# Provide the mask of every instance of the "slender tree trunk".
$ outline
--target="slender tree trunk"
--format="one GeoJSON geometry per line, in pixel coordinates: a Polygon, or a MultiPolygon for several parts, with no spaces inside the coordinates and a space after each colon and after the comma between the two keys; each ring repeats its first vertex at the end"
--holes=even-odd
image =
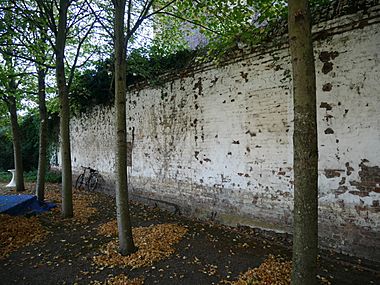
{"type": "Polygon", "coordinates": [[[124,30],[124,21],[126,0],[114,0],[115,10],[114,28],[115,36],[115,95],[116,117],[117,142],[116,163],[117,172],[116,183],[116,196],[117,216],[120,254],[124,255],[131,254],[137,250],[133,241],[129,209],[128,195],[126,149],[126,52],[124,30]]]}
{"type": "Polygon", "coordinates": [[[36,195],[39,201],[44,202],[45,186],[45,178],[47,163],[47,113],[46,106],[45,77],[46,73],[44,68],[38,66],[38,84],[39,106],[40,125],[39,134],[39,153],[38,168],[36,190],[36,195]]]}
{"type": "Polygon", "coordinates": [[[56,38],[56,76],[59,96],[60,104],[60,124],[61,152],[62,178],[62,216],[68,218],[73,216],[72,189],[72,179],[71,158],[70,141],[69,118],[70,120],[69,108],[68,89],[66,81],[64,60],[64,56],[66,37],[67,16],[67,12],[69,4],[69,0],[60,0],[58,26],[58,30],[56,38]]]}
{"type": "MultiPolygon", "coordinates": [[[[8,93],[5,101],[7,105],[10,116],[13,140],[14,162],[15,169],[16,191],[21,192],[25,190],[24,184],[23,169],[22,155],[21,144],[21,139],[20,130],[17,117],[17,104],[16,102],[17,86],[16,80],[14,76],[8,76],[8,83],[6,88],[8,93]]],[[[14,47],[13,38],[14,37],[10,36],[6,38],[7,48],[6,46],[7,53],[2,55],[2,57],[5,61],[5,67],[8,72],[14,73],[15,71],[13,59],[14,47]]],[[[10,35],[15,32],[11,29],[13,21],[12,9],[6,9],[4,15],[5,31],[10,35]]]]}
{"type": "Polygon", "coordinates": [[[21,144],[21,139],[18,121],[17,116],[17,111],[16,100],[14,96],[9,96],[7,101],[8,109],[10,114],[12,133],[14,153],[15,176],[16,184],[16,191],[21,192],[25,190],[24,184],[23,169],[22,157],[21,144]]]}
{"type": "Polygon", "coordinates": [[[307,0],[288,0],[289,10],[289,39],[293,73],[294,119],[294,133],[293,137],[294,151],[294,221],[293,244],[293,262],[292,285],[311,285],[317,283],[316,276],[318,245],[318,156],[316,110],[316,89],[314,60],[311,29],[311,18],[307,0]]]}

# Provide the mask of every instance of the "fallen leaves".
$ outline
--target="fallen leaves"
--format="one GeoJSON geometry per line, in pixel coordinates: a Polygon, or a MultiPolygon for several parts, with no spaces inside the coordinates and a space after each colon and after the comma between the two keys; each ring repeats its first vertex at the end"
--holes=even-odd
{"type": "MultiPolygon", "coordinates": [[[[247,285],[251,284],[262,285],[289,285],[291,282],[292,261],[286,261],[282,258],[269,255],[264,261],[258,268],[251,269],[246,272],[240,276],[239,280],[234,282],[224,281],[224,283],[235,285],[247,285]]],[[[328,285],[332,283],[324,277],[317,275],[317,277],[321,284],[328,285]]]]}
{"type": "MultiPolygon", "coordinates": [[[[70,221],[81,224],[87,223],[90,217],[96,213],[97,209],[91,206],[95,200],[95,196],[85,192],[74,190],[73,193],[73,206],[74,216],[70,221]]],[[[53,189],[46,190],[46,200],[52,201],[57,204],[58,207],[53,209],[53,213],[60,213],[60,209],[61,201],[62,197],[59,189],[53,189]]]]}
{"type": "Polygon", "coordinates": [[[98,285],[140,285],[144,284],[144,278],[141,277],[137,278],[129,279],[128,276],[124,275],[125,274],[121,274],[114,277],[112,277],[103,282],[98,281],[94,281],[89,284],[98,285]]]}
{"type": "Polygon", "coordinates": [[[229,283],[233,285],[246,285],[250,284],[265,285],[286,285],[290,284],[291,279],[291,275],[292,265],[291,261],[286,261],[281,258],[269,255],[267,259],[257,268],[251,269],[246,272],[240,276],[239,280],[229,283]]]}
{"type": "Polygon", "coordinates": [[[5,258],[9,254],[14,251],[24,246],[30,245],[42,241],[46,237],[48,233],[43,227],[36,216],[28,218],[21,216],[12,216],[1,214],[0,217],[0,259],[5,258]]]}
{"type": "MultiPolygon", "coordinates": [[[[176,224],[159,224],[146,227],[133,228],[133,235],[134,241],[138,249],[138,251],[128,256],[122,256],[118,251],[118,240],[113,240],[101,248],[102,255],[95,256],[94,259],[95,263],[101,266],[129,266],[133,268],[137,268],[151,265],[156,261],[166,258],[175,252],[173,245],[179,242],[186,233],[187,229],[176,224]]],[[[117,235],[117,227],[116,220],[100,226],[99,233],[104,235],[113,236],[117,235]]]]}

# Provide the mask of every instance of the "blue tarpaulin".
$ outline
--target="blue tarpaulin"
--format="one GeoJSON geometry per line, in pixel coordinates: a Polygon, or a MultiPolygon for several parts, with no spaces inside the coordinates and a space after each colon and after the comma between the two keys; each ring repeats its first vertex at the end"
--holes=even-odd
{"type": "Polygon", "coordinates": [[[32,195],[5,195],[0,197],[0,213],[16,216],[19,215],[29,215],[38,214],[42,212],[49,210],[57,206],[53,203],[41,202],[38,201],[36,196],[32,195]]]}

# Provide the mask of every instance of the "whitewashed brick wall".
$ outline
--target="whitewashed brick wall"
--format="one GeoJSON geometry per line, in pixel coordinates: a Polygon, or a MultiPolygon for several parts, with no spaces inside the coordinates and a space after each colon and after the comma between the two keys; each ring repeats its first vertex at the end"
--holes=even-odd
{"type": "MultiPolygon", "coordinates": [[[[241,224],[279,231],[291,232],[293,185],[292,141],[293,129],[293,114],[290,59],[287,47],[275,47],[263,52],[246,54],[224,66],[207,66],[168,82],[159,88],[147,87],[127,95],[128,107],[128,141],[133,141],[133,162],[129,172],[133,195],[177,204],[182,212],[232,225],[241,224]]],[[[321,245],[366,258],[380,260],[380,113],[380,19],[379,6],[366,11],[319,24],[313,28],[319,37],[315,41],[318,116],[320,232],[321,245]]],[[[90,113],[71,120],[71,134],[73,167],[78,171],[81,164],[100,170],[106,182],[112,181],[115,169],[115,148],[114,109],[98,107],[90,113]]]]}

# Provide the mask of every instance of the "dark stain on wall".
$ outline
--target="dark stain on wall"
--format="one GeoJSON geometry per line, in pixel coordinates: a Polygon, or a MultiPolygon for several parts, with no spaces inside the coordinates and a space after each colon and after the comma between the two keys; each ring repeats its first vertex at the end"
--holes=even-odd
{"type": "Polygon", "coordinates": [[[341,176],[341,172],[344,172],[344,170],[340,169],[325,169],[324,172],[325,176],[328,178],[340,177],[341,176]]]}
{"type": "Polygon", "coordinates": [[[324,64],[322,68],[322,72],[325,74],[326,74],[333,70],[333,63],[331,62],[328,62],[324,63],[324,64]]]}
{"type": "Polygon", "coordinates": [[[212,79],[211,82],[211,87],[213,87],[215,85],[219,78],[218,77],[214,77],[213,81],[212,79]]]}
{"type": "Polygon", "coordinates": [[[349,162],[347,162],[345,163],[346,169],[346,175],[348,176],[352,174],[352,171],[354,171],[354,168],[350,166],[349,162]]]}
{"type": "Polygon", "coordinates": [[[339,57],[339,52],[335,51],[334,52],[322,51],[319,56],[319,59],[323,62],[327,62],[331,60],[334,60],[338,55],[339,57]]]}
{"type": "Polygon", "coordinates": [[[333,68],[333,63],[329,61],[332,60],[333,60],[340,54],[336,51],[332,52],[325,51],[322,51],[319,56],[319,59],[324,63],[322,68],[322,72],[325,74],[329,73],[333,68]]]}
{"type": "Polygon", "coordinates": [[[359,191],[352,191],[353,193],[351,194],[354,194],[362,196],[368,196],[370,192],[374,191],[372,192],[380,193],[380,167],[378,166],[372,166],[365,165],[369,162],[367,159],[363,159],[361,163],[359,165],[360,169],[358,173],[360,178],[360,181],[355,181],[351,182],[351,186],[356,186],[359,191]]]}
{"type": "Polygon", "coordinates": [[[334,134],[334,132],[332,128],[328,128],[323,132],[326,134],[334,134]]]}
{"type": "Polygon", "coordinates": [[[247,130],[245,134],[249,134],[251,137],[255,137],[256,135],[256,133],[249,130],[248,131],[247,130]]]}
{"type": "Polygon", "coordinates": [[[321,102],[320,107],[321,108],[326,108],[326,111],[331,110],[332,110],[332,109],[331,105],[326,102],[321,102]]]}
{"type": "Polygon", "coordinates": [[[198,82],[194,84],[193,90],[199,89],[198,90],[198,95],[202,95],[203,88],[202,83],[202,78],[199,77],[198,80],[198,82]]]}
{"type": "Polygon", "coordinates": [[[331,83],[327,83],[322,86],[322,90],[325,92],[328,92],[332,90],[332,84],[331,83]]]}
{"type": "Polygon", "coordinates": [[[329,120],[330,120],[334,117],[332,115],[328,114],[327,114],[324,116],[327,122],[329,122],[329,120]]]}
{"type": "Polygon", "coordinates": [[[246,81],[244,82],[248,82],[248,73],[240,72],[241,77],[246,81]]]}

